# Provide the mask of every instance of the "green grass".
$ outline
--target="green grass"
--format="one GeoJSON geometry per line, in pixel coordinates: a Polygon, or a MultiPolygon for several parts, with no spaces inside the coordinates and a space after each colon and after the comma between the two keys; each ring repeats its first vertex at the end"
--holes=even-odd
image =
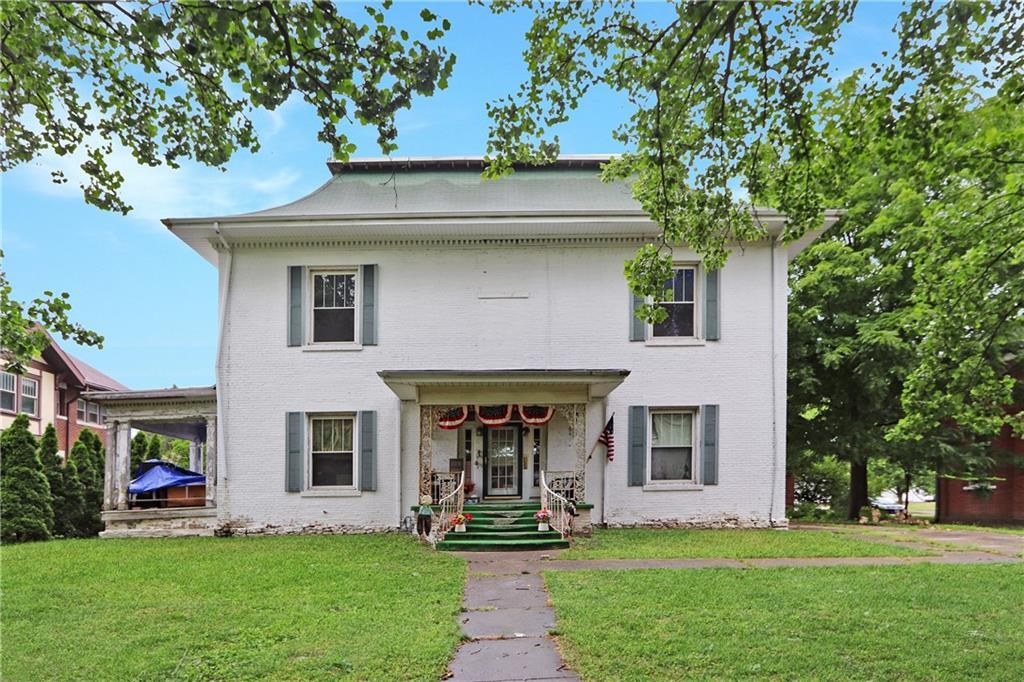
{"type": "Polygon", "coordinates": [[[774,569],[655,569],[628,571],[545,572],[557,616],[557,632],[568,663],[586,680],[771,679],[861,680],[1024,679],[1024,566],[1020,565],[923,565],[774,569]]]}
{"type": "Polygon", "coordinates": [[[933,519],[935,512],[935,502],[909,502],[909,511],[914,518],[933,519]]]}
{"type": "Polygon", "coordinates": [[[595,531],[591,538],[578,537],[573,540],[574,546],[560,555],[559,559],[603,559],[744,558],[918,556],[927,552],[852,537],[846,534],[825,530],[780,531],[774,530],[703,530],[609,529],[595,531]]]}
{"type": "Polygon", "coordinates": [[[463,560],[432,552],[403,535],[59,541],[2,548],[3,632],[3,680],[92,680],[397,679],[438,680],[460,637],[457,622],[465,576],[463,560]]]}
{"type": "Polygon", "coordinates": [[[937,524],[930,526],[930,529],[941,530],[982,532],[991,532],[1024,536],[1024,527],[1016,526],[993,526],[962,524],[937,524]]]}

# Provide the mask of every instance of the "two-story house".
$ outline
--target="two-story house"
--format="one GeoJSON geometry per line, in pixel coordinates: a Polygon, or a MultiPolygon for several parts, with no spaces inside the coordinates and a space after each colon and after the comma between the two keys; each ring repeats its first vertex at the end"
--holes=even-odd
{"type": "Polygon", "coordinates": [[[0,370],[0,430],[7,428],[19,413],[28,416],[30,432],[39,437],[48,425],[53,424],[57,434],[60,454],[65,456],[83,429],[88,429],[97,434],[105,444],[106,432],[104,411],[99,403],[83,397],[86,392],[127,391],[127,387],[67,352],[51,337],[49,344],[39,357],[30,362],[24,374],[20,375],[0,370]]]}
{"type": "Polygon", "coordinates": [[[197,532],[216,526],[242,532],[393,530],[407,523],[422,494],[445,498],[460,480],[480,502],[570,499],[578,509],[577,524],[769,527],[785,526],[786,264],[814,235],[787,245],[780,241],[786,218],[771,210],[756,211],[769,237],[735,249],[722,270],[708,270],[693,250],[677,247],[665,322],[647,325],[633,315],[638,302],[627,286],[622,264],[660,232],[622,183],[603,183],[598,176],[603,157],[563,157],[549,167],[522,170],[497,181],[483,180],[480,158],[378,159],[328,163],[332,178],[316,191],[290,204],[244,215],[166,220],[167,228],[219,270],[220,329],[216,388],[111,395],[107,405],[121,448],[111,448],[108,529],[140,531],[161,527],[197,532]],[[184,524],[157,517],[133,524],[126,491],[127,436],[133,420],[192,425],[206,440],[209,505],[184,524]],[[613,422],[614,459],[596,441],[609,420],[613,422]]]}

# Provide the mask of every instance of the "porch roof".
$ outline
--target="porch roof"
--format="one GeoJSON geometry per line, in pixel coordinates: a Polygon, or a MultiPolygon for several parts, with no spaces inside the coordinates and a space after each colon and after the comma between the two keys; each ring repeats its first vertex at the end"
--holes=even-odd
{"type": "Polygon", "coordinates": [[[410,400],[427,405],[482,403],[576,403],[605,397],[628,377],[631,371],[624,369],[513,369],[467,370],[420,369],[416,370],[382,370],[377,373],[387,386],[402,400],[410,400]]]}

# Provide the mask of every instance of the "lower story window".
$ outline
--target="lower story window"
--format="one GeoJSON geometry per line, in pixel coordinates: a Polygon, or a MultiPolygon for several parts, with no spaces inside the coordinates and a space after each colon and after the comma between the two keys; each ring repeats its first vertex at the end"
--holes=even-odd
{"type": "Polygon", "coordinates": [[[650,477],[652,481],[682,481],[693,480],[693,429],[694,413],[690,411],[651,411],[650,477]]]}
{"type": "Polygon", "coordinates": [[[311,420],[312,443],[311,452],[311,486],[316,487],[326,486],[341,487],[352,487],[354,483],[354,452],[353,443],[354,421],[353,417],[316,417],[311,420]]]}

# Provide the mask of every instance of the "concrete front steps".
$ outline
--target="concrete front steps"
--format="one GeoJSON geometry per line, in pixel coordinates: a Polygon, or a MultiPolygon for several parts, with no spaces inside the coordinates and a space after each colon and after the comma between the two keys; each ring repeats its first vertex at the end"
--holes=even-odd
{"type": "Polygon", "coordinates": [[[497,551],[542,550],[565,548],[570,544],[555,531],[538,531],[534,513],[540,509],[540,504],[533,502],[485,502],[464,506],[464,512],[474,517],[467,524],[466,533],[448,532],[443,540],[436,545],[436,549],[448,551],[497,551]]]}

